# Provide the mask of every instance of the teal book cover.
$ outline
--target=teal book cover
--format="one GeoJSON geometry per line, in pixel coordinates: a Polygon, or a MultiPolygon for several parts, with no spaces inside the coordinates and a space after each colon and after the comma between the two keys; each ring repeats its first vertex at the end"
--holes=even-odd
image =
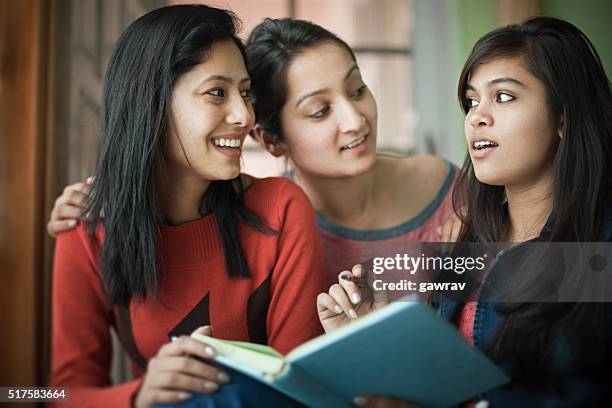
{"type": "Polygon", "coordinates": [[[438,316],[431,307],[415,301],[397,301],[346,326],[305,343],[283,357],[267,347],[194,336],[211,344],[218,352],[217,361],[257,380],[264,386],[271,387],[309,406],[324,407],[351,407],[353,398],[359,395],[381,395],[397,397],[425,407],[447,407],[460,403],[509,381],[509,377],[481,352],[466,342],[453,326],[438,316]]]}

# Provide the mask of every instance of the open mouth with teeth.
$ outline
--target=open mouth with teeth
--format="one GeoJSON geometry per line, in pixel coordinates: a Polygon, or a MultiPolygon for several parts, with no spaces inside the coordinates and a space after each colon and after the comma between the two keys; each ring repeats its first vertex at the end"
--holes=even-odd
{"type": "Polygon", "coordinates": [[[485,140],[483,141],[478,141],[473,144],[473,148],[476,150],[482,150],[490,148],[498,147],[499,146],[495,143],[490,141],[485,140]]]}
{"type": "Polygon", "coordinates": [[[236,139],[216,138],[211,139],[211,140],[214,145],[218,147],[221,147],[238,149],[240,148],[242,143],[240,139],[236,139]]]}
{"type": "Polygon", "coordinates": [[[341,151],[345,150],[349,150],[354,148],[364,143],[367,139],[369,134],[367,134],[355,140],[346,145],[341,147],[341,151]]]}

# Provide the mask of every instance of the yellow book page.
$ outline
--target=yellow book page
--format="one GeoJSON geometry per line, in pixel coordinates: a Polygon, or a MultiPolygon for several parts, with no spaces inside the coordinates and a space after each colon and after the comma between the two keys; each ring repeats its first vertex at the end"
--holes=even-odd
{"type": "Polygon", "coordinates": [[[231,360],[238,363],[267,374],[276,374],[280,373],[285,363],[282,355],[271,348],[267,346],[257,344],[242,342],[222,340],[202,335],[196,333],[191,335],[193,338],[209,345],[213,347],[218,354],[231,360]]]}
{"type": "Polygon", "coordinates": [[[224,340],[226,343],[231,344],[237,347],[239,347],[260,353],[260,354],[264,354],[279,358],[283,358],[283,355],[271,347],[255,343],[244,342],[238,341],[224,340]]]}

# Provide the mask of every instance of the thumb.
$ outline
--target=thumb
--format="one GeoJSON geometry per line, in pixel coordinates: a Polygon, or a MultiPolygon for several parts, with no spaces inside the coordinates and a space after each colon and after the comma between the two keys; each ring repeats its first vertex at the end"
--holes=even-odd
{"type": "Polygon", "coordinates": [[[213,333],[212,326],[208,325],[204,326],[202,326],[195,330],[193,333],[195,333],[206,336],[211,337],[213,337],[213,333]]]}

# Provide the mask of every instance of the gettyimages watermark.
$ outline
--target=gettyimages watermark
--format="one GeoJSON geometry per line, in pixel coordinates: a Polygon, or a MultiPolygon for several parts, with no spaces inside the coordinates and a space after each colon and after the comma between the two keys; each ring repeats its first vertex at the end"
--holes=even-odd
{"type": "Polygon", "coordinates": [[[362,288],[364,299],[393,301],[408,295],[416,294],[424,301],[451,300],[464,302],[471,301],[518,302],[612,302],[612,243],[599,242],[579,243],[565,243],[529,242],[513,245],[502,243],[463,243],[459,244],[437,243],[420,243],[396,245],[373,245],[363,257],[368,260],[362,263],[362,277],[356,281],[362,288]]]}

